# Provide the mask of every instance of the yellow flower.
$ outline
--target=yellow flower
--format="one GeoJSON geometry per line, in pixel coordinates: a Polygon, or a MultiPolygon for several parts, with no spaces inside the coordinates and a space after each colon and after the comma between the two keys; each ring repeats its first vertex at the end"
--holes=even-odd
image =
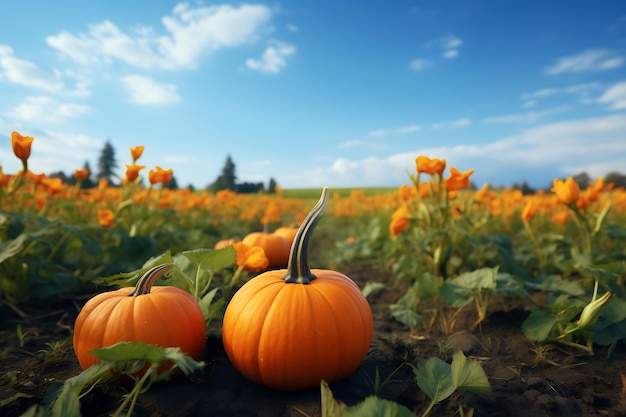
{"type": "Polygon", "coordinates": [[[25,162],[30,156],[32,141],[33,143],[34,138],[29,136],[23,136],[19,133],[13,130],[11,138],[12,142],[12,147],[15,155],[21,160],[25,162]]]}
{"type": "Polygon", "coordinates": [[[144,150],[144,146],[142,145],[140,145],[133,148],[130,148],[131,155],[133,160],[133,163],[141,157],[144,150]]]}
{"type": "Polygon", "coordinates": [[[475,170],[473,169],[469,170],[463,173],[462,173],[455,168],[450,166],[450,177],[445,180],[445,187],[447,191],[453,191],[462,189],[467,188],[470,184],[469,178],[475,170]]]}
{"type": "Polygon", "coordinates": [[[554,179],[553,184],[553,188],[550,190],[555,193],[559,201],[567,205],[575,203],[578,199],[580,195],[580,188],[578,184],[577,184],[571,176],[564,181],[560,179],[554,179]]]}
{"type": "Polygon", "coordinates": [[[172,169],[165,170],[158,166],[156,166],[156,170],[150,170],[148,175],[149,181],[152,185],[159,183],[166,185],[171,181],[173,173],[172,169]]]}
{"type": "Polygon", "coordinates": [[[445,169],[446,165],[446,159],[432,159],[426,156],[418,156],[415,161],[416,163],[416,171],[419,173],[425,173],[431,175],[437,174],[442,175],[445,169]]]}
{"type": "Polygon", "coordinates": [[[106,228],[111,227],[114,223],[114,213],[112,210],[108,209],[101,209],[103,210],[98,210],[97,214],[98,222],[101,227],[106,228]]]}

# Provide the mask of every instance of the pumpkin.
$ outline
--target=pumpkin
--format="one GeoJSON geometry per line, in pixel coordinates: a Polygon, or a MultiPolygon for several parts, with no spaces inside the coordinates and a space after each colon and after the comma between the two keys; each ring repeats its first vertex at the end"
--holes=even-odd
{"type": "Polygon", "coordinates": [[[258,232],[251,232],[242,239],[242,242],[248,246],[260,246],[264,251],[269,263],[267,268],[282,268],[286,267],[289,258],[290,246],[289,242],[282,236],[263,231],[258,232]]]}
{"type": "Polygon", "coordinates": [[[223,239],[216,242],[214,246],[214,249],[221,249],[226,247],[231,246],[235,243],[239,241],[237,240],[239,239],[233,238],[229,239],[223,239]]]}
{"type": "Polygon", "coordinates": [[[329,191],[324,187],[320,200],[300,226],[290,253],[287,269],[267,271],[251,279],[237,291],[226,308],[222,328],[222,337],[225,350],[234,367],[243,375],[253,382],[275,389],[292,391],[318,387],[322,380],[330,383],[346,378],[356,371],[368,352],[373,334],[373,317],[370,305],[355,282],[338,271],[319,269],[310,270],[308,262],[308,242],[314,228],[326,209],[329,191]]]}
{"type": "Polygon", "coordinates": [[[286,226],[282,226],[275,229],[273,233],[277,235],[282,236],[287,239],[288,242],[290,246],[292,245],[296,235],[298,231],[297,227],[286,226]]]}
{"type": "Polygon", "coordinates": [[[89,352],[94,349],[105,347],[121,342],[141,342],[168,347],[179,347],[187,355],[196,360],[200,360],[204,351],[206,340],[206,325],[201,309],[192,295],[179,288],[168,286],[153,286],[154,282],[173,265],[163,264],[150,269],[140,278],[135,287],[125,287],[117,290],[99,294],[89,300],[81,310],[75,322],[73,340],[74,352],[83,370],[100,360],[89,352]]]}

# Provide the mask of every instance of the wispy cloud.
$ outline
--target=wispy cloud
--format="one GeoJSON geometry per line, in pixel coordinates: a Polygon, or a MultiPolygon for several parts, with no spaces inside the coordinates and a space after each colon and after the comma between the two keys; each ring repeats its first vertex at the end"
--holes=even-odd
{"type": "Polygon", "coordinates": [[[560,58],[555,64],[546,69],[546,73],[550,75],[556,75],[564,73],[576,73],[594,71],[601,71],[613,69],[620,67],[624,64],[625,58],[612,51],[605,49],[589,49],[577,54],[560,58]]]}
{"type": "Polygon", "coordinates": [[[27,123],[32,126],[44,126],[47,124],[52,124],[56,125],[65,123],[69,119],[78,117],[90,112],[90,107],[86,105],[68,102],[59,102],[51,97],[43,96],[38,96],[34,97],[27,97],[7,114],[17,121],[27,123]]]}
{"type": "Polygon", "coordinates": [[[611,109],[615,110],[626,109],[626,82],[622,82],[614,85],[609,88],[598,100],[601,103],[607,103],[611,109]]]}
{"type": "Polygon", "coordinates": [[[455,120],[444,122],[433,123],[431,126],[432,129],[437,130],[445,130],[449,129],[465,127],[471,125],[471,119],[467,118],[463,118],[455,120]]]}
{"type": "Polygon", "coordinates": [[[437,48],[442,50],[442,57],[449,59],[457,57],[459,53],[459,48],[464,44],[463,40],[455,36],[450,35],[434,39],[428,42],[426,46],[428,47],[437,48]]]}
{"type": "Polygon", "coordinates": [[[595,179],[612,171],[623,171],[626,164],[626,114],[609,116],[546,124],[523,130],[519,134],[484,144],[419,148],[385,157],[374,156],[361,159],[339,158],[327,166],[321,166],[287,179],[285,185],[320,187],[331,182],[337,186],[374,185],[398,186],[408,181],[407,172],[413,172],[415,156],[424,155],[447,159],[448,165],[463,170],[477,168],[471,179],[478,185],[489,182],[493,185],[508,185],[525,180],[534,186],[548,186],[553,178],[569,176],[585,171],[595,179]]]}
{"type": "Polygon", "coordinates": [[[200,58],[224,48],[232,48],[255,41],[261,38],[263,30],[272,17],[272,10],[267,6],[246,4],[236,7],[229,5],[215,5],[203,7],[193,7],[186,3],[180,3],[174,7],[171,15],[165,16],[161,19],[165,30],[165,34],[157,34],[153,28],[144,27],[126,32],[109,20],[89,26],[88,33],[73,34],[65,31],[46,38],[48,45],[58,50],[64,57],[81,64],[98,64],[107,63],[117,60],[138,68],[159,68],[171,70],[196,68],[200,58]]]}
{"type": "Polygon", "coordinates": [[[432,61],[425,59],[414,59],[409,63],[409,67],[413,70],[418,71],[422,71],[428,68],[433,65],[432,61]]]}
{"type": "Polygon", "coordinates": [[[529,124],[536,123],[549,116],[560,113],[566,112],[570,108],[566,106],[559,107],[540,111],[534,111],[489,117],[483,119],[484,123],[492,124],[503,123],[529,124]]]}
{"type": "Polygon", "coordinates": [[[270,44],[262,54],[261,59],[248,59],[245,64],[250,69],[265,73],[274,74],[279,73],[287,64],[287,60],[286,58],[296,53],[296,47],[290,44],[275,40],[271,40],[270,44]]]}
{"type": "Polygon", "coordinates": [[[0,73],[5,80],[9,82],[43,90],[50,93],[54,93],[61,92],[65,87],[60,70],[52,70],[50,71],[42,69],[32,62],[20,59],[14,56],[14,52],[12,48],[6,45],[0,44],[0,73]]]}
{"type": "Polygon", "coordinates": [[[388,149],[390,145],[377,142],[373,142],[361,140],[352,140],[344,142],[338,144],[336,148],[343,149],[351,149],[362,148],[372,150],[381,150],[388,149]]]}
{"type": "Polygon", "coordinates": [[[150,105],[174,104],[180,102],[180,97],[176,85],[172,84],[161,84],[148,77],[137,75],[130,75],[120,78],[130,94],[131,101],[137,104],[150,105]]]}
{"type": "Polygon", "coordinates": [[[393,135],[413,133],[418,131],[422,128],[419,125],[415,124],[414,125],[410,125],[396,128],[380,129],[375,130],[368,133],[368,137],[372,137],[389,136],[393,135]]]}
{"type": "Polygon", "coordinates": [[[523,101],[522,107],[527,108],[534,107],[540,99],[557,96],[565,94],[574,94],[578,95],[580,101],[585,102],[589,101],[589,95],[600,88],[600,83],[594,82],[578,84],[567,87],[558,87],[560,88],[553,87],[545,88],[528,93],[524,93],[521,97],[523,101]]]}

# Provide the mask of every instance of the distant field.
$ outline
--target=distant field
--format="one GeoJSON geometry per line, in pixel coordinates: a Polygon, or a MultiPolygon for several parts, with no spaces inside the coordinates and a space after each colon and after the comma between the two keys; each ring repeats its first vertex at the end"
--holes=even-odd
{"type": "MultiPolygon", "coordinates": [[[[345,197],[349,196],[353,191],[358,190],[362,192],[366,195],[371,195],[389,193],[397,190],[397,187],[368,187],[346,188],[337,188],[329,187],[330,195],[333,195],[338,192],[340,196],[345,197]]],[[[315,199],[320,198],[321,188],[307,188],[297,189],[283,189],[283,197],[287,198],[308,199],[315,199]]]]}

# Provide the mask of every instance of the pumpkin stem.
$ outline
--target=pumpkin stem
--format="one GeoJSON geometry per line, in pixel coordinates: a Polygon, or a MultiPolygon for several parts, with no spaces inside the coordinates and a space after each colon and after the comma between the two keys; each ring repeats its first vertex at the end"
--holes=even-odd
{"type": "Polygon", "coordinates": [[[288,283],[296,283],[307,284],[317,277],[309,269],[308,250],[308,243],[313,230],[325,212],[328,202],[328,187],[323,187],[320,199],[309,213],[300,226],[291,247],[287,268],[287,271],[282,279],[288,283]]]}
{"type": "Polygon", "coordinates": [[[137,283],[134,290],[128,296],[138,296],[142,295],[149,294],[152,287],[156,280],[160,277],[174,265],[172,264],[162,264],[152,268],[146,272],[142,276],[137,283]]]}

